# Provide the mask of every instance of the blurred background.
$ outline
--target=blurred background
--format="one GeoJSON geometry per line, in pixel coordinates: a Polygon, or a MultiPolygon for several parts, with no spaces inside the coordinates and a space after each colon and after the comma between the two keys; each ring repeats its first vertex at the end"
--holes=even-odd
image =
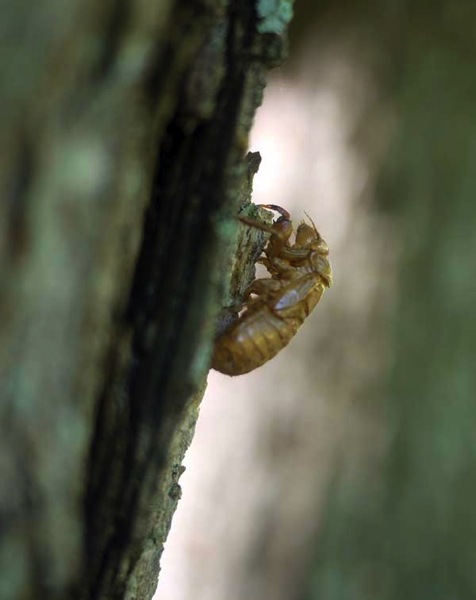
{"type": "MultiPolygon", "coordinates": [[[[212,372],[181,482],[183,493],[164,551],[156,600],[468,600],[476,597],[476,2],[449,0],[299,0],[290,35],[290,59],[271,75],[249,145],[263,156],[252,200],[285,206],[298,224],[309,213],[329,246],[335,282],[287,348],[255,373],[231,379],[212,372]]],[[[149,1],[95,3],[75,0],[65,8],[51,0],[47,3],[5,2],[2,100],[1,171],[0,265],[3,269],[0,303],[0,382],[5,400],[0,401],[0,598],[139,598],[152,593],[164,533],[178,497],[178,469],[195,414],[195,399],[186,399],[206,365],[199,358],[190,365],[195,343],[205,336],[212,292],[202,294],[201,275],[213,278],[212,255],[227,228],[212,212],[220,209],[216,191],[237,188],[236,150],[241,148],[266,63],[275,61],[291,0],[257,0],[242,8],[238,0],[197,2],[149,1]],[[189,264],[197,223],[206,223],[204,242],[189,264]],[[248,31],[254,5],[265,16],[255,31],[248,31]],[[149,182],[157,165],[152,197],[149,182]],[[183,241],[176,256],[176,235],[183,241]]]]}
{"type": "Polygon", "coordinates": [[[211,372],[195,438],[186,458],[182,497],[163,556],[157,600],[301,600],[464,599],[476,597],[476,403],[476,235],[476,179],[476,97],[474,7],[462,2],[372,3],[299,4],[291,35],[291,60],[272,76],[254,126],[250,149],[260,151],[264,160],[255,179],[254,201],[286,206],[298,223],[307,211],[329,244],[335,282],[289,346],[272,361],[251,374],[233,379],[211,372]]]}
{"type": "MultiPolygon", "coordinates": [[[[165,549],[156,600],[227,600],[264,599],[287,600],[297,597],[306,577],[326,491],[337,469],[343,472],[343,463],[355,464],[360,471],[373,469],[380,456],[386,433],[381,404],[370,392],[389,359],[385,334],[386,320],[393,304],[399,244],[394,222],[374,206],[375,179],[380,157],[388,144],[393,121],[393,112],[380,106],[380,113],[371,115],[379,128],[366,138],[360,130],[379,94],[361,41],[352,40],[350,33],[331,35],[316,17],[312,29],[291,39],[291,61],[273,73],[253,128],[250,149],[262,153],[262,163],[254,181],[253,202],[278,204],[290,211],[296,225],[309,213],[329,245],[335,282],[289,346],[270,362],[249,375],[232,378],[211,371],[195,437],[184,462],[187,469],[181,479],[183,493],[165,549]]],[[[346,468],[346,477],[352,477],[353,468],[346,468]]]]}

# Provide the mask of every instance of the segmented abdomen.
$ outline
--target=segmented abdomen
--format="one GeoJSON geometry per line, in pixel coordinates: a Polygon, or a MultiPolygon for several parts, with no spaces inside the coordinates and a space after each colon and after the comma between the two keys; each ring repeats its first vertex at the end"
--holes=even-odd
{"type": "Polygon", "coordinates": [[[302,323],[317,303],[322,295],[323,286],[318,284],[305,298],[281,311],[272,312],[268,304],[264,301],[246,312],[231,325],[217,340],[212,360],[212,368],[230,376],[245,374],[264,364],[285,347],[296,333],[302,323]]]}
{"type": "Polygon", "coordinates": [[[246,373],[262,365],[277,354],[289,341],[297,331],[298,323],[294,326],[286,321],[273,315],[266,305],[258,311],[254,311],[250,314],[245,314],[241,317],[226,330],[219,339],[216,344],[212,360],[212,368],[228,375],[238,375],[246,373]]]}

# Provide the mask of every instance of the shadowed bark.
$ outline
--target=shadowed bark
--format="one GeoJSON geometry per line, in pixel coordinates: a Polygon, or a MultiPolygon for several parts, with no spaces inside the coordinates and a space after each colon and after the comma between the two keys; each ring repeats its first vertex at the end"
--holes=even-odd
{"type": "Polygon", "coordinates": [[[46,3],[8,2],[2,9],[2,23],[9,25],[0,59],[3,76],[0,135],[2,204],[0,208],[1,326],[0,337],[1,424],[0,457],[0,598],[150,598],[155,588],[161,552],[180,493],[181,459],[191,439],[206,376],[217,311],[224,289],[224,275],[236,228],[233,216],[250,194],[253,168],[244,159],[254,112],[261,100],[266,70],[283,59],[289,2],[277,2],[269,13],[265,2],[212,1],[202,2],[139,2],[134,0],[96,4],[78,0],[65,4],[52,0],[46,3]]]}

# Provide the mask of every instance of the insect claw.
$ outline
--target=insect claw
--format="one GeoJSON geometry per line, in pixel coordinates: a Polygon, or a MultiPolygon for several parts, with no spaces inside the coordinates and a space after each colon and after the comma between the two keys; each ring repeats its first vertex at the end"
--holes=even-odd
{"type": "Polygon", "coordinates": [[[290,213],[283,208],[277,205],[271,204],[260,204],[259,207],[267,208],[268,209],[277,212],[283,216],[286,220],[290,220],[290,213]]]}

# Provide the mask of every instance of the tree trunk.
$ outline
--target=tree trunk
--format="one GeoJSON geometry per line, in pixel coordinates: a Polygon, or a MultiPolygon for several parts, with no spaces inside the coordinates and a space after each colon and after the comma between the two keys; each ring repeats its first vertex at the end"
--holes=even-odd
{"type": "Polygon", "coordinates": [[[34,598],[150,598],[155,588],[161,551],[180,493],[181,460],[192,436],[206,374],[227,261],[236,226],[232,216],[249,195],[256,160],[244,161],[250,127],[264,87],[266,69],[282,61],[290,3],[243,2],[237,0],[141,2],[137,0],[100,3],[81,1],[32,4],[16,0],[3,6],[2,23],[9,25],[0,57],[4,84],[1,97],[1,184],[4,199],[0,207],[1,322],[0,361],[1,400],[0,481],[0,598],[10,600],[34,598]]]}

